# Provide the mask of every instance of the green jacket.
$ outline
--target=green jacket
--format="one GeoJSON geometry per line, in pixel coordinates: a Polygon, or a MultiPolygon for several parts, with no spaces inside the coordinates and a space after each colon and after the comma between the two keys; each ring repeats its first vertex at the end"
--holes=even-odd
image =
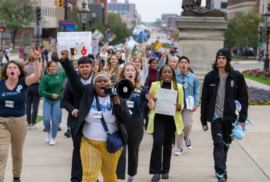
{"type": "Polygon", "coordinates": [[[39,94],[40,96],[50,100],[60,100],[61,96],[61,89],[63,86],[64,81],[67,77],[65,71],[61,71],[63,72],[56,72],[55,74],[51,75],[47,74],[44,76],[42,78],[39,85],[39,94]],[[52,96],[54,94],[58,94],[60,96],[56,99],[53,99],[52,96]]]}
{"type": "MultiPolygon", "coordinates": [[[[182,120],[181,111],[183,110],[184,106],[184,95],[182,87],[182,85],[178,84],[177,83],[178,89],[178,104],[179,102],[182,106],[181,110],[180,111],[175,108],[176,110],[175,115],[174,117],[177,134],[180,135],[182,132],[184,128],[183,122],[182,120]]],[[[154,131],[154,122],[155,114],[155,110],[154,108],[151,112],[147,129],[148,134],[149,133],[153,133],[154,131]]],[[[155,82],[152,83],[152,84],[149,92],[154,93],[156,98],[157,96],[158,88],[161,88],[161,82],[159,81],[155,82]]],[[[173,84],[173,80],[171,83],[172,87],[171,90],[174,90],[173,84]]]]}

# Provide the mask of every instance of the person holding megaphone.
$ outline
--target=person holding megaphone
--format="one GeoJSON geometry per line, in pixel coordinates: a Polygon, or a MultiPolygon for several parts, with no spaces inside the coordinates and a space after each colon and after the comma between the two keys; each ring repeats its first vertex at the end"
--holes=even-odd
{"type": "Polygon", "coordinates": [[[119,158],[123,149],[123,146],[127,144],[128,140],[128,136],[125,128],[123,124],[129,123],[131,119],[130,113],[126,103],[124,100],[115,95],[114,96],[106,95],[105,89],[110,83],[110,79],[106,73],[96,73],[93,78],[93,84],[84,85],[80,80],[79,75],[77,74],[68,58],[69,53],[66,49],[61,52],[61,59],[60,61],[67,74],[72,89],[74,93],[80,100],[80,109],[78,113],[73,133],[74,137],[79,133],[83,133],[80,150],[83,170],[83,182],[96,182],[100,172],[102,173],[104,182],[117,181],[116,169],[119,158]],[[116,146],[113,144],[120,144],[116,146]]]}
{"type": "MultiPolygon", "coordinates": [[[[146,103],[150,109],[153,109],[155,106],[153,99],[155,95],[152,93],[148,93],[147,87],[141,86],[141,81],[140,74],[137,68],[133,63],[130,62],[125,64],[125,65],[118,75],[116,82],[118,82],[124,78],[125,78],[131,81],[135,88],[133,96],[127,104],[130,109],[131,113],[131,122],[125,124],[126,129],[129,137],[128,140],[128,171],[129,177],[128,182],[134,182],[134,177],[137,173],[138,163],[138,159],[139,147],[141,142],[143,138],[144,130],[144,124],[143,115],[141,109],[143,103],[146,103]]],[[[124,146],[123,151],[118,163],[117,172],[118,181],[121,181],[125,179],[126,159],[126,151],[124,146]]]]}

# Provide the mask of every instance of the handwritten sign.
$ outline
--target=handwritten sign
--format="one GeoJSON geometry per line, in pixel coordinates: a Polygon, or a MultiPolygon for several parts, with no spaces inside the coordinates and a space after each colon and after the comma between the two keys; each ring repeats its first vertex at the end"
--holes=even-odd
{"type": "Polygon", "coordinates": [[[70,48],[74,48],[74,59],[78,59],[83,56],[86,56],[92,52],[91,44],[92,36],[91,32],[58,32],[57,35],[57,40],[58,44],[57,49],[58,56],[61,57],[61,54],[60,54],[62,50],[68,50],[70,53],[70,48]]]}
{"type": "Polygon", "coordinates": [[[92,53],[95,57],[98,53],[99,51],[99,44],[98,40],[92,39],[92,53]]]}
{"type": "Polygon", "coordinates": [[[104,37],[104,36],[97,28],[93,34],[93,38],[99,41],[100,42],[104,37]]]}
{"type": "Polygon", "coordinates": [[[108,28],[105,32],[105,36],[108,41],[111,42],[115,39],[116,35],[109,29],[108,28]]]}
{"type": "Polygon", "coordinates": [[[158,90],[157,97],[156,108],[155,112],[157,113],[166,115],[175,116],[175,114],[176,106],[175,106],[177,98],[177,91],[173,90],[171,90],[159,88],[158,90]]]}

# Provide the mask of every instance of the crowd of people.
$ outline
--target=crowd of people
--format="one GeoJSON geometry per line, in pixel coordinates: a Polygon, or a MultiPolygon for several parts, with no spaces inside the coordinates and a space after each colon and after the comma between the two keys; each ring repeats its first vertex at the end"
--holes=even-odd
{"type": "MultiPolygon", "coordinates": [[[[62,120],[62,107],[68,112],[66,137],[72,137],[73,145],[71,177],[71,182],[96,182],[101,172],[104,182],[122,182],[128,173],[128,182],[134,182],[137,174],[140,145],[143,139],[144,130],[153,135],[153,144],[150,159],[149,174],[153,174],[152,181],[169,178],[172,150],[176,145],[175,156],[179,156],[183,154],[185,144],[188,150],[193,149],[190,137],[193,121],[193,114],[200,106],[200,84],[198,78],[190,67],[191,60],[184,56],[174,56],[169,58],[166,50],[159,53],[157,49],[148,54],[144,42],[141,47],[141,54],[134,56],[130,54],[128,44],[125,44],[124,50],[116,50],[108,49],[110,44],[106,43],[98,55],[83,56],[76,61],[68,50],[62,50],[60,58],[56,52],[52,52],[50,62],[48,56],[49,51],[43,47],[35,46],[24,62],[9,61],[2,67],[1,74],[0,87],[3,93],[0,99],[0,182],[4,182],[4,177],[10,144],[12,155],[14,182],[21,182],[20,175],[22,171],[22,153],[27,131],[35,129],[40,98],[43,97],[43,123],[46,134],[45,141],[51,146],[56,145],[57,132],[61,130],[60,124],[62,120]],[[156,113],[157,94],[160,88],[177,91],[174,116],[156,113]],[[128,79],[134,87],[134,95],[127,101],[115,95],[106,95],[105,88],[110,85],[114,85],[123,79],[128,79]],[[191,98],[193,102],[193,108],[188,107],[191,98]],[[123,51],[126,55],[122,58],[123,51]]],[[[232,123],[236,121],[235,108],[235,100],[239,101],[242,106],[239,123],[244,129],[247,116],[248,98],[245,81],[242,75],[238,71],[234,71],[230,64],[231,58],[230,50],[224,48],[219,50],[212,66],[213,70],[205,76],[201,98],[201,121],[203,130],[208,131],[207,121],[211,122],[212,137],[214,144],[214,151],[215,171],[219,182],[225,182],[227,178],[226,160],[231,141],[232,123]]]]}

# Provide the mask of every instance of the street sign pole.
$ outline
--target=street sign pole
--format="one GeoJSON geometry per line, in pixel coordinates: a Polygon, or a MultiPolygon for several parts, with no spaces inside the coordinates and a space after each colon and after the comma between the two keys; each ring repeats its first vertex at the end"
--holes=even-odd
{"type": "Polygon", "coordinates": [[[64,4],[65,16],[65,20],[67,20],[67,0],[64,0],[64,4]]]}
{"type": "Polygon", "coordinates": [[[36,31],[37,29],[36,35],[37,33],[37,39],[36,37],[37,41],[36,39],[36,45],[39,46],[39,21],[37,21],[37,26],[36,31]]]}

